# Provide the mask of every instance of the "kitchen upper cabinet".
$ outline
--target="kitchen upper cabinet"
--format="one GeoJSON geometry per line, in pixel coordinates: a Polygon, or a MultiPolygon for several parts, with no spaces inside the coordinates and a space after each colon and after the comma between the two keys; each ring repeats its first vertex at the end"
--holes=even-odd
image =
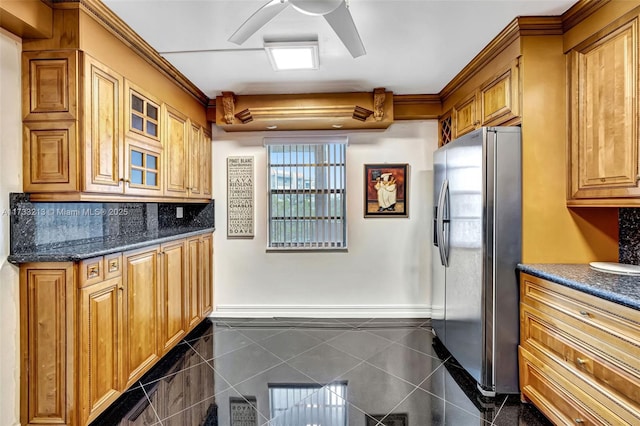
{"type": "Polygon", "coordinates": [[[163,195],[162,188],[162,170],[163,152],[159,128],[160,124],[160,102],[150,94],[128,81],[125,81],[125,120],[126,132],[124,156],[126,165],[125,190],[126,194],[161,197],[163,195]]]}
{"type": "Polygon", "coordinates": [[[122,115],[122,98],[123,78],[118,74],[92,58],[88,55],[83,55],[85,81],[89,84],[85,91],[84,103],[86,111],[84,119],[83,139],[81,143],[83,152],[91,154],[86,156],[83,163],[84,171],[84,190],[91,192],[122,193],[124,184],[122,161],[123,136],[122,115]]]}
{"type": "Polygon", "coordinates": [[[454,123],[454,127],[456,130],[456,138],[461,136],[475,129],[479,126],[480,122],[478,119],[477,110],[477,92],[473,92],[454,106],[453,117],[454,123]]]}
{"type": "Polygon", "coordinates": [[[165,177],[165,196],[174,196],[185,197],[189,194],[187,188],[189,178],[187,165],[189,160],[188,156],[189,140],[190,135],[187,117],[178,111],[167,105],[165,110],[166,136],[164,147],[166,160],[165,177]]]}
{"type": "Polygon", "coordinates": [[[511,67],[499,73],[493,78],[482,85],[479,89],[478,95],[480,107],[479,116],[481,126],[493,126],[502,125],[513,119],[517,119],[519,115],[519,61],[515,60],[511,67]]]}
{"type": "Polygon", "coordinates": [[[519,72],[520,66],[519,58],[513,60],[509,67],[500,69],[490,78],[457,101],[454,106],[442,115],[439,119],[439,146],[445,145],[455,139],[482,126],[516,125],[520,123],[520,76],[519,72]]]}
{"type": "Polygon", "coordinates": [[[200,164],[200,168],[202,175],[202,197],[209,199],[212,197],[212,140],[210,135],[203,131],[201,141],[202,145],[201,149],[200,164]]]}
{"type": "Polygon", "coordinates": [[[570,97],[570,143],[571,155],[570,168],[569,205],[640,205],[640,198],[638,158],[638,106],[638,68],[639,64],[638,19],[637,14],[607,27],[574,48],[568,54],[570,97]]]}
{"type": "Polygon", "coordinates": [[[125,387],[128,387],[141,377],[144,372],[161,357],[161,352],[159,343],[161,306],[160,299],[161,292],[159,276],[159,247],[148,248],[124,254],[123,268],[124,284],[126,288],[126,294],[124,324],[124,377],[125,387]]]}
{"type": "Polygon", "coordinates": [[[208,201],[211,197],[211,157],[210,137],[204,135],[203,128],[175,109],[168,106],[159,99],[87,53],[80,51],[25,51],[23,55],[23,183],[24,191],[32,194],[31,200],[59,201],[132,199],[147,200],[151,198],[158,200],[181,198],[185,201],[208,201]]]}
{"type": "Polygon", "coordinates": [[[189,178],[188,191],[190,197],[200,197],[203,192],[203,174],[201,159],[204,156],[203,133],[202,129],[197,125],[191,124],[190,127],[189,150],[189,157],[188,172],[189,178]]]}

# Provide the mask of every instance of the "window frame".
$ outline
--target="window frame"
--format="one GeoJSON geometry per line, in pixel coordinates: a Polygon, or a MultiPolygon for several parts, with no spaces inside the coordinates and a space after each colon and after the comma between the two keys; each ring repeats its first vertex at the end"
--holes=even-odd
{"type": "MultiPolygon", "coordinates": [[[[348,138],[343,136],[332,136],[314,137],[304,136],[302,137],[274,137],[264,138],[267,159],[266,163],[267,185],[266,191],[267,201],[267,213],[266,222],[267,232],[266,251],[271,252],[308,252],[312,251],[323,252],[348,252],[347,211],[347,154],[348,138]],[[272,190],[272,177],[271,172],[274,167],[271,160],[271,151],[270,146],[286,146],[284,145],[298,146],[341,145],[339,154],[341,162],[332,163],[326,159],[320,162],[305,164],[298,164],[289,160],[290,165],[284,164],[275,167],[299,167],[311,167],[310,172],[317,172],[319,168],[326,168],[327,172],[333,167],[339,167],[341,178],[337,186],[335,181],[333,187],[308,189],[302,188],[289,188],[290,194],[306,194],[318,197],[324,194],[341,194],[341,200],[339,204],[340,215],[331,215],[315,216],[312,220],[317,224],[325,221],[323,226],[333,226],[326,223],[334,220],[341,221],[341,226],[334,226],[330,230],[338,230],[341,234],[340,238],[335,238],[330,234],[328,239],[323,240],[316,238],[312,241],[296,242],[288,239],[278,245],[272,241],[273,211],[273,195],[275,190],[281,194],[287,194],[287,188],[272,190]]],[[[294,221],[306,216],[297,214],[296,207],[296,215],[290,214],[294,221]]],[[[330,209],[331,205],[327,204],[325,208],[330,209]]],[[[285,216],[282,220],[288,220],[285,216]]]]}

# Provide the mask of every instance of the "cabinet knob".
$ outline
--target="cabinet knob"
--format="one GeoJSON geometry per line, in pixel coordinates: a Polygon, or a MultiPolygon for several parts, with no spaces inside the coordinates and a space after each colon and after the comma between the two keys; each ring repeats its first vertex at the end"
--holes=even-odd
{"type": "Polygon", "coordinates": [[[636,176],[636,183],[640,182],[640,174],[636,176]]]}
{"type": "Polygon", "coordinates": [[[591,316],[590,315],[589,312],[588,312],[584,310],[581,310],[579,311],[580,315],[587,317],[591,316]]]}
{"type": "Polygon", "coordinates": [[[118,261],[116,260],[111,260],[109,264],[109,272],[113,272],[118,270],[118,261]]]}
{"type": "Polygon", "coordinates": [[[93,278],[98,276],[99,274],[99,270],[98,266],[93,266],[89,268],[88,273],[88,278],[93,278]]]}
{"type": "Polygon", "coordinates": [[[580,424],[584,424],[584,420],[580,418],[576,418],[575,420],[574,418],[575,423],[580,424]]]}
{"type": "Polygon", "coordinates": [[[586,360],[582,359],[578,357],[577,359],[576,357],[576,362],[581,366],[585,364],[586,362],[586,360]]]}

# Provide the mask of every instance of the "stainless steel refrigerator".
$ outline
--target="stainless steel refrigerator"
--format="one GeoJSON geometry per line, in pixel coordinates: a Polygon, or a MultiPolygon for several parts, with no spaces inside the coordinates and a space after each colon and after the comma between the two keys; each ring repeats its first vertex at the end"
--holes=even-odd
{"type": "Polygon", "coordinates": [[[478,383],[478,387],[483,394],[490,396],[499,393],[518,393],[517,349],[519,334],[519,296],[516,265],[521,259],[521,137],[519,127],[485,127],[463,136],[438,149],[434,154],[434,213],[432,259],[432,323],[434,332],[450,353],[478,383]]]}

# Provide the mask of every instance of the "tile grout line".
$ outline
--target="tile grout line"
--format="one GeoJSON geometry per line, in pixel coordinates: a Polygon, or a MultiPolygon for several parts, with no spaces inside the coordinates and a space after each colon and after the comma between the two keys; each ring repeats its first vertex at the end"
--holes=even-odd
{"type": "Polygon", "coordinates": [[[140,385],[148,402],[152,409],[157,419],[161,426],[163,425],[162,421],[159,416],[154,404],[153,403],[150,398],[144,386],[140,381],[140,385]]]}
{"type": "Polygon", "coordinates": [[[502,403],[491,423],[492,426],[495,426],[495,423],[499,415],[501,414],[502,410],[506,403],[508,399],[508,397],[507,395],[502,403]]]}

